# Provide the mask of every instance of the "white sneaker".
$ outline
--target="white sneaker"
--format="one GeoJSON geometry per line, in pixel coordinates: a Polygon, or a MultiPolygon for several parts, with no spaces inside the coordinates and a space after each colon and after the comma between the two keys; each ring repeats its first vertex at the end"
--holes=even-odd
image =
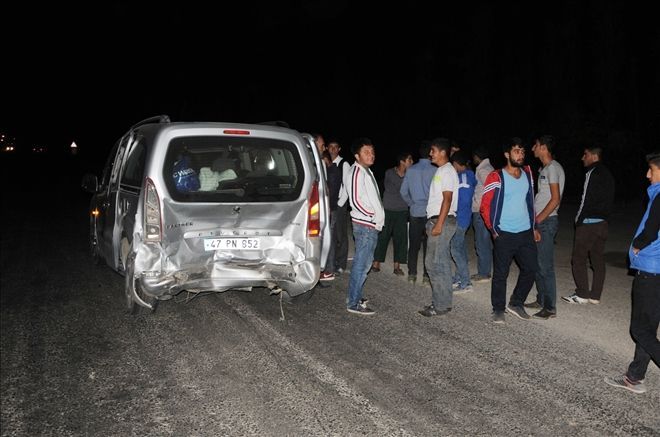
{"type": "Polygon", "coordinates": [[[588,299],[589,303],[597,305],[600,304],[600,300],[594,299],[588,299]]]}
{"type": "Polygon", "coordinates": [[[582,298],[580,297],[575,293],[571,294],[573,295],[568,296],[564,296],[560,297],[565,301],[572,304],[584,304],[589,303],[589,299],[582,298]]]}

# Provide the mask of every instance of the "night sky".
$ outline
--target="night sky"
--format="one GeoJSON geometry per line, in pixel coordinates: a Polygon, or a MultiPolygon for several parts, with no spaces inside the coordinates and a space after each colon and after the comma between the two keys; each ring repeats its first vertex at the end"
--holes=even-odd
{"type": "Polygon", "coordinates": [[[73,6],[58,4],[21,6],[20,10],[4,8],[3,21],[14,24],[11,30],[4,29],[3,100],[0,129],[27,144],[42,143],[54,150],[66,150],[74,140],[91,162],[102,161],[111,145],[132,124],[151,115],[168,114],[175,121],[219,121],[254,122],[283,119],[296,129],[339,138],[346,152],[355,136],[369,136],[377,147],[377,174],[393,164],[394,153],[404,149],[416,152],[421,140],[441,136],[452,138],[469,150],[483,144],[499,156],[501,145],[514,135],[530,143],[536,134],[554,134],[558,140],[557,157],[571,175],[579,172],[582,146],[597,143],[606,148],[606,160],[620,183],[633,175],[632,189],[643,187],[644,152],[659,148],[660,114],[660,30],[655,14],[630,2],[574,1],[532,2],[469,2],[439,3],[408,1],[389,6],[371,1],[368,5],[345,1],[298,1],[217,3],[181,2],[170,4],[152,1],[135,6],[125,1],[73,6]]]}

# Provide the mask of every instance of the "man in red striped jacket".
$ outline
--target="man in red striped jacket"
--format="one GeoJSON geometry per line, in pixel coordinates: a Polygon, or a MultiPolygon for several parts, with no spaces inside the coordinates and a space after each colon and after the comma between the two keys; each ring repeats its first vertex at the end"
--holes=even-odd
{"type": "Polygon", "coordinates": [[[504,155],[507,161],[503,168],[492,172],[486,177],[480,211],[486,226],[493,235],[494,243],[493,275],[491,285],[491,300],[493,308],[493,323],[505,323],[504,317],[508,276],[511,263],[515,258],[521,270],[516,284],[505,311],[525,320],[530,318],[523,305],[534,283],[536,273],[538,269],[536,241],[540,241],[540,235],[535,227],[534,192],[534,183],[530,167],[524,165],[525,151],[521,138],[515,137],[504,148],[504,155]]]}
{"type": "Polygon", "coordinates": [[[343,175],[344,185],[348,192],[351,209],[350,215],[352,222],[355,250],[349,281],[347,309],[350,312],[363,315],[370,315],[375,312],[366,306],[366,300],[362,298],[363,293],[362,289],[373,260],[379,232],[383,229],[385,214],[377,184],[373,174],[370,169],[375,160],[375,151],[371,140],[367,138],[358,138],[352,145],[355,161],[348,172],[343,175]]]}

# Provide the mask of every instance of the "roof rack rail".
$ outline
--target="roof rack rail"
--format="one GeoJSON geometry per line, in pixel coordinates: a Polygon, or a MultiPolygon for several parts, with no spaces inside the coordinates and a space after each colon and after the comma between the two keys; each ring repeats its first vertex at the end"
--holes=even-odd
{"type": "Polygon", "coordinates": [[[156,115],[158,116],[153,116],[143,120],[137,123],[130,128],[130,130],[132,130],[138,127],[146,124],[157,123],[169,123],[171,118],[167,115],[156,115]]]}
{"type": "Polygon", "coordinates": [[[274,120],[276,121],[270,121],[260,122],[256,124],[264,125],[277,126],[279,127],[290,128],[290,126],[287,122],[279,120],[274,120]]]}

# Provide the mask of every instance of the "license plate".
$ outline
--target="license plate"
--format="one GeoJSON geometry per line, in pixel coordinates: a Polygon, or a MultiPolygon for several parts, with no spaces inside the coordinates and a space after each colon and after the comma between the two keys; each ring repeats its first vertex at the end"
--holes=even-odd
{"type": "Polygon", "coordinates": [[[206,251],[225,250],[251,250],[260,249],[260,238],[222,238],[218,239],[204,239],[204,247],[206,251]]]}

